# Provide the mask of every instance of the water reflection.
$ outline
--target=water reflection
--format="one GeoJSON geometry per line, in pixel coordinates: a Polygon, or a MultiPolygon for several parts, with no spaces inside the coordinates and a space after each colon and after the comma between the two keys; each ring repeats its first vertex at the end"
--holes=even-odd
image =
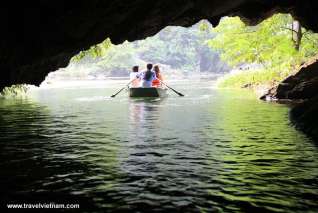
{"type": "MultiPolygon", "coordinates": [[[[219,196],[228,201],[235,200],[235,202],[240,202],[241,208],[248,210],[257,208],[269,211],[279,211],[283,208],[292,208],[304,202],[308,205],[314,205],[314,199],[306,200],[305,202],[301,198],[309,196],[316,197],[317,187],[313,190],[309,187],[305,186],[299,191],[295,189],[295,180],[308,180],[311,182],[316,182],[317,175],[311,170],[303,172],[304,164],[312,164],[315,160],[311,154],[308,154],[307,149],[315,148],[313,144],[301,134],[292,128],[288,120],[288,108],[281,105],[257,102],[247,98],[244,93],[240,92],[236,94],[231,92],[236,98],[223,98],[221,105],[227,106],[231,105],[231,108],[223,107],[217,109],[220,116],[219,128],[223,130],[226,135],[223,140],[219,140],[215,145],[219,147],[218,152],[220,154],[223,167],[222,171],[218,175],[217,180],[221,181],[224,185],[221,190],[210,192],[214,195],[219,196]]],[[[206,134],[211,138],[215,137],[212,131],[206,134]]]]}
{"type": "Polygon", "coordinates": [[[131,135],[137,134],[140,140],[147,140],[148,136],[151,135],[153,140],[156,140],[156,133],[160,133],[161,125],[161,116],[162,105],[164,100],[160,99],[131,99],[129,102],[129,126],[131,135]]]}
{"type": "MultiPolygon", "coordinates": [[[[35,101],[0,101],[1,159],[0,168],[3,173],[0,177],[1,201],[31,201],[39,202],[43,200],[61,202],[76,200],[81,203],[83,212],[93,209],[97,212],[147,212],[151,211],[164,212],[204,212],[219,211],[230,212],[307,211],[317,209],[318,183],[318,156],[317,147],[307,138],[292,127],[288,122],[288,108],[282,105],[268,104],[257,101],[247,93],[228,91],[219,91],[211,89],[208,83],[199,82],[189,89],[187,84],[176,85],[188,95],[183,98],[172,96],[163,100],[151,100],[129,99],[123,95],[113,99],[103,99],[104,89],[89,89],[37,91],[35,101]]],[[[110,95],[112,90],[106,90],[110,95]]]]}

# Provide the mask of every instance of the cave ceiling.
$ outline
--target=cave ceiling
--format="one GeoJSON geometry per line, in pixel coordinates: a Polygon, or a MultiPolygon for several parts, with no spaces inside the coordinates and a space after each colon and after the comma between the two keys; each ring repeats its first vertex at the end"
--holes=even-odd
{"type": "Polygon", "coordinates": [[[39,85],[49,72],[56,70],[67,65],[71,57],[80,51],[88,48],[92,45],[99,43],[109,36],[115,45],[127,40],[131,41],[142,39],[155,34],[167,25],[190,26],[203,19],[208,19],[215,27],[222,16],[240,16],[244,22],[250,25],[256,24],[277,12],[290,13],[306,27],[314,31],[318,32],[317,9],[317,3],[313,0],[206,0],[159,0],[155,1],[145,0],[71,0],[65,1],[31,0],[26,2],[20,1],[10,1],[9,5],[0,7],[0,20],[3,30],[1,34],[0,62],[0,88],[14,84],[25,83],[39,85]]]}

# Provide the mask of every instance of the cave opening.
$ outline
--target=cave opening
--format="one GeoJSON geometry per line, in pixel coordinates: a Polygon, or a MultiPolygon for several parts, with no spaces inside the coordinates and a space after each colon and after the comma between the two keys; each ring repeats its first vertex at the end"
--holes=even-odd
{"type": "Polygon", "coordinates": [[[219,52],[209,46],[209,41],[215,37],[212,26],[207,20],[203,20],[187,28],[175,26],[168,26],[155,35],[142,40],[131,42],[126,41],[119,45],[113,45],[110,39],[106,39],[101,43],[93,46],[89,49],[80,52],[71,59],[69,65],[49,74],[42,86],[48,84],[52,85],[55,80],[92,80],[127,79],[133,66],[138,66],[141,71],[146,69],[146,64],[151,63],[160,67],[163,74],[169,79],[180,79],[203,75],[210,76],[215,78],[229,72],[231,68],[228,63],[221,60],[219,52]]]}
{"type": "MultiPolygon", "coordinates": [[[[12,203],[59,203],[70,204],[88,212],[146,212],[150,211],[165,212],[177,211],[184,212],[223,212],[282,211],[291,212],[295,210],[303,211],[317,209],[318,190],[317,185],[318,151],[315,142],[316,119],[317,65],[316,60],[318,36],[301,25],[313,26],[304,20],[299,21],[289,14],[277,14],[253,26],[247,26],[239,17],[210,17],[209,21],[219,23],[214,27],[205,20],[198,22],[206,11],[184,2],[186,6],[181,14],[175,11],[171,16],[176,25],[185,25],[189,28],[167,27],[155,35],[155,31],[167,24],[164,18],[153,28],[148,27],[152,24],[150,19],[137,29],[111,29],[106,27],[99,31],[97,25],[87,23],[88,30],[80,32],[73,28],[65,35],[66,40],[76,38],[74,44],[61,45],[63,41],[55,38],[63,49],[56,48],[57,54],[44,61],[38,58],[29,64],[23,62],[18,72],[10,75],[11,80],[2,84],[29,83],[39,84],[48,73],[59,67],[68,66],[51,73],[39,88],[33,88],[29,97],[0,99],[1,161],[0,169],[4,172],[0,182],[1,189],[0,198],[4,205],[12,203]],[[162,71],[168,96],[129,98],[125,91],[130,95],[127,82],[133,66],[138,65],[143,72],[149,62],[158,65],[162,71]],[[78,41],[90,30],[94,38],[89,41],[84,39],[82,47],[78,41]],[[254,91],[263,91],[265,87],[266,92],[261,98],[275,102],[262,102],[254,91]],[[111,30],[116,45],[112,44],[104,30],[111,30]],[[35,79],[26,73],[34,67],[39,77],[35,79]],[[122,42],[126,39],[134,40],[143,38],[153,34],[145,40],[122,42]],[[293,119],[298,128],[290,123],[289,116],[293,119]],[[281,104],[276,102],[286,102],[291,105],[281,104]],[[84,50],[77,52],[84,46],[84,50]]],[[[245,7],[240,7],[241,11],[252,25],[271,15],[262,13],[255,21],[253,12],[244,13],[245,7]]],[[[125,11],[126,4],[96,3],[99,7],[104,4],[119,11],[125,11]]],[[[95,13],[90,11],[82,17],[94,17],[95,13]]],[[[7,91],[15,96],[17,87],[7,91]]],[[[115,16],[119,24],[121,16],[115,16]]],[[[43,52],[44,56],[52,52],[43,52]]]]}
{"type": "MultiPolygon", "coordinates": [[[[42,84],[52,86],[53,80],[104,80],[119,77],[126,78],[134,65],[139,65],[141,70],[145,69],[147,63],[161,66],[167,76],[178,79],[200,74],[201,76],[206,74],[213,78],[220,78],[223,74],[232,73],[219,81],[222,87],[254,88],[260,85],[266,85],[261,93],[275,86],[289,76],[296,73],[300,66],[316,55],[317,37],[315,33],[305,29],[300,22],[288,14],[278,14],[254,26],[247,26],[237,17],[222,17],[219,26],[213,27],[206,19],[186,28],[174,26],[166,27],[155,35],[146,39],[133,42],[126,41],[118,45],[114,45],[109,38],[85,50],[81,51],[71,58],[66,67],[50,72],[42,84]]],[[[25,92],[26,87],[13,86],[16,90],[25,92]]],[[[263,98],[277,98],[264,93],[263,98]]],[[[12,93],[11,88],[5,88],[7,92],[12,93]]]]}

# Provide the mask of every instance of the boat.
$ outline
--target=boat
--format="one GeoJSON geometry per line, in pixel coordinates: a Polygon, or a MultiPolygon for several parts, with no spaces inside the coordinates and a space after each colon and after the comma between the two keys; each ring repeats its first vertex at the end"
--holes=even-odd
{"type": "Polygon", "coordinates": [[[139,87],[141,88],[129,88],[129,97],[166,97],[167,95],[167,89],[165,88],[155,87],[145,88],[139,87]]]}

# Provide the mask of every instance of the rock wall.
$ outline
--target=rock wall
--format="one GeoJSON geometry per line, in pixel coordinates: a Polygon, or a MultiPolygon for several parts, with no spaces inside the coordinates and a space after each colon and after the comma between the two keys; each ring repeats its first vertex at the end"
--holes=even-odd
{"type": "Polygon", "coordinates": [[[290,115],[292,120],[296,126],[298,128],[302,130],[311,136],[316,140],[318,140],[318,121],[317,123],[318,115],[318,55],[302,66],[298,72],[294,75],[290,76],[280,83],[277,87],[273,88],[265,95],[261,99],[265,100],[286,101],[290,101],[297,104],[292,108],[290,115]]]}
{"type": "Polygon", "coordinates": [[[316,1],[312,0],[282,0],[278,1],[270,0],[177,0],[162,0],[158,1],[140,0],[114,0],[110,1],[104,0],[58,0],[54,1],[44,0],[21,1],[13,0],[0,8],[0,23],[3,30],[0,34],[0,90],[4,87],[14,84],[25,83],[38,85],[50,71],[56,70],[67,65],[70,58],[80,51],[100,42],[109,36],[113,43],[117,44],[127,40],[137,40],[153,35],[168,25],[190,26],[202,19],[208,19],[213,25],[217,24],[222,16],[229,15],[238,15],[249,24],[255,24],[277,12],[290,12],[301,21],[303,25],[318,32],[318,19],[316,15],[318,8],[316,1]]]}
{"type": "Polygon", "coordinates": [[[317,123],[318,117],[318,96],[313,97],[315,98],[308,99],[302,103],[297,105],[293,108],[292,107],[291,114],[290,112],[292,122],[294,123],[297,128],[303,131],[310,136],[316,141],[318,141],[318,121],[317,123]]]}
{"type": "Polygon", "coordinates": [[[281,82],[275,87],[269,90],[268,93],[261,97],[261,99],[266,100],[281,100],[279,101],[286,100],[299,100],[310,99],[317,95],[318,95],[318,55],[312,59],[301,66],[298,72],[294,75],[290,76],[281,82]]]}

